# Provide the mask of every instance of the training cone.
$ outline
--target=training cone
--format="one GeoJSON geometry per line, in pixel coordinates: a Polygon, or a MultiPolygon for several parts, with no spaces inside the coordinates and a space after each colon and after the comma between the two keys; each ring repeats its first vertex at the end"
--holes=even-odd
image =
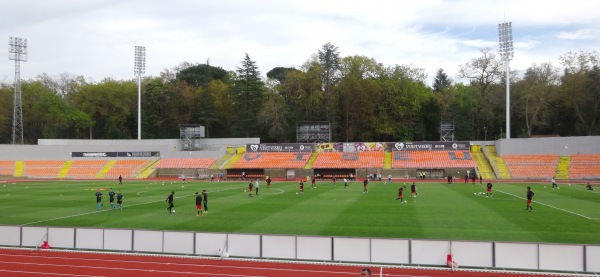
{"type": "Polygon", "coordinates": [[[47,241],[43,241],[42,245],[39,247],[42,249],[49,249],[51,248],[48,242],[47,241]]]}

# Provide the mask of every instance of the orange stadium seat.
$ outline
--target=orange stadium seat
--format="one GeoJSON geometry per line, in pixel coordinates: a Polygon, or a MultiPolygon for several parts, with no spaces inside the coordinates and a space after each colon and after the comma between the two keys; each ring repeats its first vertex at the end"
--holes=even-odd
{"type": "Polygon", "coordinates": [[[104,174],[104,178],[117,178],[120,176],[131,178],[136,176],[134,175],[146,165],[152,162],[152,160],[116,160],[115,164],[104,174]]]}
{"type": "Polygon", "coordinates": [[[14,173],[14,167],[15,161],[7,160],[0,160],[0,175],[13,175],[14,173]]]}
{"type": "Polygon", "coordinates": [[[569,172],[569,179],[596,179],[600,178],[600,154],[579,154],[577,155],[573,155],[571,156],[569,172]]]}
{"type": "Polygon", "coordinates": [[[194,168],[209,169],[212,164],[216,162],[216,159],[208,158],[166,158],[160,160],[153,168],[164,168],[162,169],[171,168],[194,168]]]}
{"type": "Polygon", "coordinates": [[[87,179],[94,178],[102,169],[107,164],[108,160],[74,160],[71,165],[69,170],[65,178],[87,179]]]}
{"type": "Polygon", "coordinates": [[[559,156],[555,154],[541,154],[539,155],[504,155],[502,157],[513,178],[518,179],[549,179],[556,175],[556,172],[558,164],[559,156]]]}
{"type": "Polygon", "coordinates": [[[392,168],[471,168],[476,166],[471,154],[469,151],[454,151],[432,150],[430,151],[394,151],[392,154],[393,159],[392,168]]]}
{"type": "Polygon", "coordinates": [[[234,164],[230,167],[235,169],[252,168],[257,168],[261,169],[266,168],[303,168],[312,154],[311,152],[261,152],[257,153],[246,153],[234,164]]]}
{"type": "Polygon", "coordinates": [[[366,151],[364,152],[320,152],[312,168],[383,168],[384,160],[384,151],[366,151]]]}
{"type": "Polygon", "coordinates": [[[56,178],[63,166],[66,161],[64,160],[25,160],[24,163],[24,168],[23,175],[35,178],[56,178]]]}

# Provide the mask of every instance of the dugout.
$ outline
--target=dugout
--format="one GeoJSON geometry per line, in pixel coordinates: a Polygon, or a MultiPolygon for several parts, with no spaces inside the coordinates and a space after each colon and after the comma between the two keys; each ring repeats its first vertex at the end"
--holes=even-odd
{"type": "Polygon", "coordinates": [[[354,179],[358,176],[357,175],[356,169],[341,168],[335,168],[333,169],[314,169],[314,173],[312,173],[316,176],[320,176],[320,178],[325,179],[331,179],[335,177],[337,179],[349,178],[350,174],[352,174],[354,179]]]}
{"type": "Polygon", "coordinates": [[[264,179],[265,177],[265,170],[263,169],[227,169],[226,175],[226,179],[242,179],[242,175],[245,171],[246,175],[246,179],[264,179]]]}

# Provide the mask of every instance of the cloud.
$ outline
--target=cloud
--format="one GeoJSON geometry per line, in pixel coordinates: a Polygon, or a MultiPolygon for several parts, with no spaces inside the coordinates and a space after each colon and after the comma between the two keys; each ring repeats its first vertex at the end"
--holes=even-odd
{"type": "Polygon", "coordinates": [[[572,40],[598,40],[600,35],[600,29],[581,29],[576,31],[568,32],[560,32],[557,34],[557,38],[561,39],[572,40]]]}
{"type": "MultiPolygon", "coordinates": [[[[497,49],[498,41],[497,23],[512,20],[515,51],[514,70],[524,70],[534,62],[556,61],[559,55],[581,49],[597,49],[600,35],[600,7],[595,1],[573,0],[568,2],[553,0],[508,0],[504,1],[482,0],[434,0],[428,1],[356,0],[286,1],[276,0],[252,1],[232,0],[210,1],[174,0],[167,2],[156,0],[47,0],[0,1],[3,16],[0,20],[0,37],[17,36],[29,39],[29,61],[21,66],[21,77],[27,79],[45,73],[56,75],[65,72],[98,80],[108,77],[119,79],[132,79],[134,45],[145,45],[147,52],[147,76],[157,76],[165,68],[171,68],[184,61],[204,63],[209,58],[212,65],[235,71],[246,53],[255,61],[263,75],[276,66],[299,67],[328,41],[338,47],[342,56],[359,55],[370,57],[385,65],[402,64],[422,68],[432,77],[438,68],[443,68],[451,77],[455,76],[459,66],[478,56],[481,48],[497,49]]],[[[13,80],[14,66],[11,60],[0,60],[0,80],[13,80]]]]}

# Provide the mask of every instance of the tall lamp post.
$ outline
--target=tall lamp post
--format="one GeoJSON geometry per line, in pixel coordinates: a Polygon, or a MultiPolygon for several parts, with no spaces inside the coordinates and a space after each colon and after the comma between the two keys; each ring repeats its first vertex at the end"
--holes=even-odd
{"type": "Polygon", "coordinates": [[[145,46],[135,46],[135,54],[134,69],[134,73],[138,79],[138,140],[141,140],[141,76],[145,73],[145,69],[146,51],[145,46]]]}
{"type": "Polygon", "coordinates": [[[13,116],[12,144],[23,144],[23,126],[21,93],[20,70],[20,61],[27,62],[27,39],[15,37],[9,37],[9,60],[15,60],[15,72],[13,116]]]}
{"type": "Polygon", "coordinates": [[[510,92],[509,73],[510,69],[509,67],[509,63],[512,59],[514,54],[513,42],[512,37],[512,22],[506,22],[504,23],[498,24],[499,32],[499,48],[501,59],[505,64],[506,82],[506,138],[509,139],[511,138],[510,129],[510,92]]]}

